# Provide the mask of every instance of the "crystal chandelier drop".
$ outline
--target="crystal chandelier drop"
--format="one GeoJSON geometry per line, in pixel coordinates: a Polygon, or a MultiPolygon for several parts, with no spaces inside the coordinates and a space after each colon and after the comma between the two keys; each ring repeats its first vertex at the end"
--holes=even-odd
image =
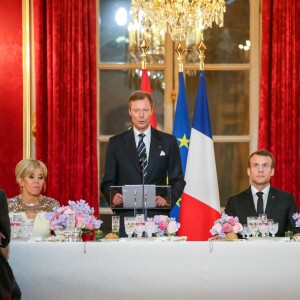
{"type": "Polygon", "coordinates": [[[185,40],[188,33],[193,31],[197,28],[205,29],[212,26],[214,22],[220,27],[223,27],[224,15],[226,11],[225,0],[131,0],[131,10],[132,20],[135,28],[139,27],[143,32],[153,27],[153,26],[164,32],[170,31],[169,32],[173,41],[181,41],[185,40]]]}

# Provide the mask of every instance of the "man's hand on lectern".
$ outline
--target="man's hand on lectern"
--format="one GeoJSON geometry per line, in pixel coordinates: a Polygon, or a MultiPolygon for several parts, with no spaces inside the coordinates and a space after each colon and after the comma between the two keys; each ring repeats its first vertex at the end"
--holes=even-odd
{"type": "Polygon", "coordinates": [[[112,200],[113,205],[118,206],[122,205],[123,203],[123,195],[119,193],[115,193],[117,194],[113,197],[113,202],[112,200]]]}

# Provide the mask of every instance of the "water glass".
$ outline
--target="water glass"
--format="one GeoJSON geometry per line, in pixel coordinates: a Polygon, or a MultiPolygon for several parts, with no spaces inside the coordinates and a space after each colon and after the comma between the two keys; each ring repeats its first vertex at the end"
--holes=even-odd
{"type": "Polygon", "coordinates": [[[139,222],[144,222],[145,220],[145,215],[143,214],[137,214],[136,217],[136,221],[139,222]]]}
{"type": "Polygon", "coordinates": [[[269,227],[269,231],[272,235],[272,237],[275,237],[275,235],[278,231],[278,222],[272,222],[274,223],[270,223],[269,227]]]}
{"type": "Polygon", "coordinates": [[[75,228],[76,222],[75,217],[75,213],[76,212],[67,214],[66,221],[67,229],[69,230],[73,230],[75,228]]]}
{"type": "Polygon", "coordinates": [[[136,225],[135,232],[137,236],[137,238],[141,238],[143,234],[145,227],[145,222],[137,222],[135,223],[136,225]]]}
{"type": "Polygon", "coordinates": [[[255,217],[251,216],[253,217],[247,217],[247,225],[250,232],[253,237],[256,236],[256,232],[255,217]]]}
{"type": "Polygon", "coordinates": [[[259,222],[259,227],[258,225],[259,231],[262,235],[262,237],[265,237],[267,232],[268,232],[268,223],[266,222],[259,222]]]}
{"type": "Polygon", "coordinates": [[[156,227],[155,224],[153,220],[149,220],[151,221],[147,221],[145,224],[145,230],[147,238],[151,238],[153,233],[157,232],[156,231],[156,227]]]}
{"type": "Polygon", "coordinates": [[[136,222],[134,217],[124,217],[124,219],[125,231],[128,236],[128,238],[131,238],[136,228],[136,222]]]}
{"type": "Polygon", "coordinates": [[[11,217],[10,221],[11,229],[11,238],[15,238],[19,237],[22,226],[23,219],[22,215],[16,214],[15,214],[11,217]]]}
{"type": "Polygon", "coordinates": [[[251,233],[247,224],[244,224],[243,226],[242,235],[244,239],[246,237],[248,240],[249,238],[251,234],[251,233]]]}
{"type": "Polygon", "coordinates": [[[22,237],[27,237],[31,235],[32,230],[34,222],[35,221],[31,220],[27,219],[29,220],[24,220],[22,223],[22,225],[20,235],[22,237]]]}
{"type": "Polygon", "coordinates": [[[261,222],[266,222],[267,220],[267,214],[259,214],[259,218],[261,222]]]}

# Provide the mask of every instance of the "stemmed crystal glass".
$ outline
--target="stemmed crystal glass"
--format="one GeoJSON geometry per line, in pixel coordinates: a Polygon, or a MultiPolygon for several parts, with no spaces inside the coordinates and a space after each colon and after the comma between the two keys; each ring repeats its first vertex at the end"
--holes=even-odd
{"type": "Polygon", "coordinates": [[[261,222],[267,222],[267,214],[259,214],[259,218],[261,222]]]}
{"type": "Polygon", "coordinates": [[[124,219],[125,231],[128,236],[128,238],[131,238],[136,228],[136,224],[135,219],[134,217],[124,217],[124,219]]]}
{"type": "Polygon", "coordinates": [[[269,226],[269,231],[272,235],[272,237],[275,237],[275,235],[278,231],[278,222],[272,222],[274,223],[270,223],[269,226]]]}
{"type": "Polygon", "coordinates": [[[247,217],[247,225],[250,232],[253,237],[256,235],[255,217],[251,216],[253,217],[249,216],[251,217],[247,217]]]}
{"type": "Polygon", "coordinates": [[[20,235],[23,237],[27,237],[30,236],[33,226],[34,221],[32,220],[24,220],[22,224],[22,227],[20,235]]]}
{"type": "Polygon", "coordinates": [[[136,225],[135,232],[137,236],[137,238],[141,238],[143,233],[145,229],[145,222],[139,222],[139,221],[134,224],[136,225]]]}
{"type": "Polygon", "coordinates": [[[112,216],[112,232],[119,232],[120,226],[120,216],[112,216]]]}
{"type": "Polygon", "coordinates": [[[251,233],[247,224],[244,224],[243,226],[242,235],[244,239],[246,237],[248,240],[249,238],[251,234],[251,233]]]}
{"type": "Polygon", "coordinates": [[[11,230],[11,237],[14,238],[19,237],[23,220],[23,219],[22,215],[18,214],[14,214],[11,218],[10,220],[11,230]]]}
{"type": "Polygon", "coordinates": [[[153,220],[150,220],[145,223],[145,228],[146,236],[149,238],[151,238],[153,233],[155,233],[156,229],[156,228],[155,224],[153,220]]]}
{"type": "Polygon", "coordinates": [[[259,227],[258,225],[259,231],[262,235],[262,237],[266,237],[266,233],[268,232],[268,223],[266,222],[259,222],[259,227]]]}
{"type": "Polygon", "coordinates": [[[259,224],[260,220],[259,222],[259,217],[254,217],[254,221],[253,221],[255,233],[254,236],[257,237],[258,237],[259,233],[259,224]]]}

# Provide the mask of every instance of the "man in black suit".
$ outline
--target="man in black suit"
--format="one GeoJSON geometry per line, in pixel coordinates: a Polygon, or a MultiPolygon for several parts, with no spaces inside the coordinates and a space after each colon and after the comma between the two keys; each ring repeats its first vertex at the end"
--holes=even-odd
{"type": "Polygon", "coordinates": [[[270,186],[270,180],[274,173],[275,162],[272,154],[266,150],[258,150],[250,155],[248,162],[248,166],[247,171],[248,175],[251,179],[251,184],[248,189],[240,193],[229,198],[227,205],[225,209],[225,213],[231,216],[237,216],[241,224],[247,224],[247,216],[258,216],[259,213],[263,213],[267,214],[268,219],[272,219],[280,224],[276,236],[284,236],[286,231],[292,231],[295,233],[299,232],[299,228],[295,228],[295,220],[291,217],[298,210],[293,195],[270,186]],[[259,202],[260,191],[262,194],[261,209],[259,202]]]}
{"type": "Polygon", "coordinates": [[[8,246],[10,242],[10,236],[11,232],[10,225],[7,200],[4,191],[0,189],[0,299],[10,299],[14,300],[21,299],[21,292],[17,283],[15,280],[13,273],[7,260],[8,250],[8,246]]]}
{"type": "MultiPolygon", "coordinates": [[[[150,122],[153,111],[153,99],[150,94],[141,91],[137,91],[131,94],[128,103],[129,115],[131,116],[133,127],[125,132],[110,138],[107,148],[104,176],[101,185],[101,190],[108,201],[110,198],[110,186],[137,185],[143,184],[143,174],[142,170],[144,166],[144,184],[166,185],[168,177],[168,182],[171,186],[171,207],[163,196],[157,195],[155,201],[157,208],[171,208],[176,202],[181,197],[185,184],[181,165],[181,161],[179,149],[176,138],[172,135],[156,130],[150,126],[150,122]],[[139,153],[144,151],[144,158],[139,158],[139,153]],[[140,147],[141,139],[144,144],[140,147]],[[140,137],[141,133],[145,136],[140,137]]],[[[123,197],[121,193],[117,193],[113,198],[111,204],[116,207],[122,207],[123,201],[123,197]]],[[[156,214],[168,214],[170,210],[154,210],[148,209],[148,216],[152,216],[156,214]]],[[[125,211],[119,210],[115,210],[116,214],[127,215],[125,211]]]]}

